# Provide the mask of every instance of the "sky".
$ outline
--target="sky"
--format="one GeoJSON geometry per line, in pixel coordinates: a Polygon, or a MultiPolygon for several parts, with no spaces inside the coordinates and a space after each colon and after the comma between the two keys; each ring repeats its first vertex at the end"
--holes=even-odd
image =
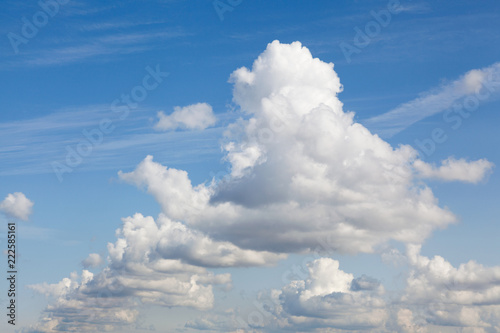
{"type": "Polygon", "coordinates": [[[324,332],[500,332],[500,214],[499,137],[500,112],[500,4],[496,1],[420,1],[414,0],[362,1],[163,0],[85,1],[59,0],[22,1],[3,0],[0,24],[0,225],[0,242],[5,277],[0,284],[1,332],[324,332]],[[9,296],[8,238],[11,223],[16,225],[16,296],[9,296]],[[14,299],[16,307],[15,326],[8,322],[7,307],[14,299]]]}

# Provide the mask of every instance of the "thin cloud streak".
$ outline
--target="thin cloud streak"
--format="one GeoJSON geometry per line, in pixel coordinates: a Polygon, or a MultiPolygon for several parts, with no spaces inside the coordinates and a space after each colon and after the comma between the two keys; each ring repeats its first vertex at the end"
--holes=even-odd
{"type": "Polygon", "coordinates": [[[426,92],[419,97],[409,102],[402,104],[386,113],[367,119],[363,123],[369,128],[383,137],[391,137],[419,121],[449,109],[464,99],[471,96],[476,96],[482,101],[486,101],[500,92],[494,87],[500,85],[500,63],[496,63],[488,67],[469,71],[458,79],[452,82],[426,92]]]}
{"type": "MultiPolygon", "coordinates": [[[[157,44],[151,42],[189,36],[189,33],[177,30],[171,31],[161,31],[149,33],[121,33],[109,34],[98,37],[92,36],[87,38],[83,38],[75,43],[69,44],[59,45],[59,42],[55,42],[56,46],[46,48],[42,51],[36,50],[26,54],[23,58],[16,58],[10,61],[6,60],[0,65],[0,69],[8,69],[14,67],[30,66],[34,67],[41,66],[57,66],[94,59],[100,56],[120,55],[144,52],[155,49],[157,44]]],[[[100,60],[107,59],[101,57],[100,60]]]]}

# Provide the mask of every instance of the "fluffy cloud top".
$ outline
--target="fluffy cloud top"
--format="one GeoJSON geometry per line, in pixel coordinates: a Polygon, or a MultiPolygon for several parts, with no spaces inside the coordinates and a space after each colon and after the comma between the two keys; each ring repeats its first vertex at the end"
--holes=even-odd
{"type": "Polygon", "coordinates": [[[199,103],[183,107],[175,107],[173,113],[169,115],[165,115],[163,111],[158,112],[158,116],[159,120],[155,127],[158,130],[174,130],[178,128],[202,130],[215,124],[216,122],[216,118],[210,105],[206,103],[199,103]]]}
{"type": "Polygon", "coordinates": [[[9,216],[23,220],[28,220],[28,219],[32,212],[33,202],[28,199],[22,192],[16,192],[12,194],[8,194],[6,198],[0,203],[0,210],[9,216]]]}
{"type": "Polygon", "coordinates": [[[292,281],[279,292],[274,294],[278,305],[275,309],[275,315],[279,318],[278,322],[285,328],[300,328],[307,329],[325,327],[340,329],[357,329],[370,330],[384,325],[388,317],[385,301],[381,297],[384,293],[384,289],[376,280],[365,277],[354,279],[352,274],[346,273],[339,269],[339,262],[329,258],[319,258],[308,265],[309,279],[292,281]]]}
{"type": "Polygon", "coordinates": [[[485,159],[469,162],[464,159],[458,160],[451,158],[442,161],[441,167],[436,167],[420,160],[415,161],[413,165],[421,177],[426,178],[431,178],[446,181],[459,181],[473,183],[477,183],[485,178],[484,177],[490,173],[494,165],[485,159]]]}

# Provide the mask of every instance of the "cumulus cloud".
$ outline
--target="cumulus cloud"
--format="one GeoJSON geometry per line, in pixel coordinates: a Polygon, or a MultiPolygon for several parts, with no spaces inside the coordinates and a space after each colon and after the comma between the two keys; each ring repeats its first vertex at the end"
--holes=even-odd
{"type": "Polygon", "coordinates": [[[320,258],[308,264],[309,276],[306,280],[295,280],[273,295],[279,299],[279,306],[275,308],[275,313],[284,328],[306,329],[326,327],[334,329],[348,329],[368,330],[383,327],[388,317],[385,301],[383,299],[384,289],[377,280],[365,276],[355,279],[352,275],[339,269],[339,262],[329,258],[320,258]]]}
{"type": "Polygon", "coordinates": [[[47,296],[52,300],[50,305],[45,310],[39,322],[22,331],[26,333],[84,332],[105,332],[129,325],[136,321],[139,313],[136,309],[137,301],[131,298],[125,298],[115,295],[110,292],[96,294],[93,289],[94,274],[84,269],[80,275],[75,273],[56,284],[49,284],[45,283],[28,287],[47,296]]]}
{"type": "Polygon", "coordinates": [[[384,299],[385,290],[379,281],[366,275],[356,278],[352,275],[341,270],[338,261],[328,258],[319,258],[304,266],[306,274],[304,280],[294,280],[279,290],[273,289],[260,292],[252,304],[252,308],[249,312],[236,309],[229,309],[224,313],[208,314],[187,323],[186,327],[204,331],[223,332],[313,332],[370,331],[376,329],[383,329],[388,319],[390,312],[384,299]]]}
{"type": "Polygon", "coordinates": [[[19,192],[14,193],[8,194],[6,198],[0,203],[0,210],[4,212],[6,215],[23,220],[27,221],[32,212],[33,202],[26,197],[23,193],[19,192]]]}
{"type": "Polygon", "coordinates": [[[490,66],[480,69],[475,69],[466,73],[458,79],[427,92],[423,93],[422,96],[403,104],[388,112],[368,119],[364,122],[368,127],[384,137],[389,137],[398,133],[413,124],[432,115],[439,113],[458,105],[457,109],[460,109],[460,103],[462,107],[470,108],[470,105],[476,105],[480,102],[485,101],[500,93],[500,63],[496,63],[490,66]]]}
{"type": "MultiPolygon", "coordinates": [[[[152,217],[136,214],[123,220],[123,227],[117,230],[117,242],[108,244],[108,257],[109,265],[96,275],[84,270],[82,274],[82,282],[77,282],[78,278],[75,274],[56,284],[42,284],[30,286],[30,288],[55,299],[46,310],[47,314],[44,320],[32,328],[34,332],[58,332],[70,330],[82,331],[91,330],[100,331],[109,326],[128,325],[135,322],[140,304],[152,304],[169,307],[181,306],[204,310],[212,308],[214,304],[213,286],[219,286],[224,289],[231,289],[231,278],[229,274],[215,274],[207,270],[207,267],[243,267],[269,265],[287,256],[241,249],[231,243],[215,241],[198,231],[190,229],[181,223],[173,221],[162,214],[156,221],[152,217]],[[80,316],[65,316],[68,310],[80,316]],[[100,314],[97,318],[94,313],[100,314]]],[[[103,263],[99,254],[90,254],[88,258],[83,262],[84,266],[95,266],[103,263]]]]}
{"type": "Polygon", "coordinates": [[[401,300],[405,307],[404,311],[398,314],[398,320],[402,326],[408,327],[406,331],[432,331],[432,327],[436,328],[452,326],[479,332],[496,331],[500,330],[500,277],[500,267],[486,267],[474,261],[470,261],[456,268],[441,256],[430,258],[420,255],[420,245],[408,245],[408,261],[410,265],[406,291],[401,300]]]}
{"type": "Polygon", "coordinates": [[[310,51],[297,42],[289,45],[275,41],[269,45],[253,64],[252,69],[240,68],[231,75],[231,81],[234,85],[234,101],[248,117],[229,126],[224,139],[225,158],[231,166],[231,174],[226,180],[216,183],[192,185],[186,172],[162,166],[149,156],[132,172],[119,174],[123,180],[144,188],[156,198],[166,215],[203,231],[215,239],[228,240],[242,248],[281,253],[309,251],[319,246],[319,241],[324,240],[336,251],[355,253],[360,252],[372,252],[375,246],[392,239],[404,242],[421,243],[435,228],[443,228],[455,221],[455,216],[445,208],[440,207],[430,188],[421,182],[412,166],[417,154],[412,147],[405,145],[394,148],[353,120],[353,114],[344,112],[337,95],[343,89],[332,65],[312,57],[310,51]]]}
{"type": "Polygon", "coordinates": [[[482,159],[475,161],[467,161],[464,159],[457,160],[453,158],[449,158],[441,162],[441,167],[437,167],[419,160],[417,160],[412,164],[417,171],[420,177],[436,179],[444,181],[459,181],[473,183],[477,183],[485,178],[491,171],[494,165],[486,159],[482,159]]]}
{"type": "Polygon", "coordinates": [[[215,124],[216,122],[216,118],[210,105],[206,103],[198,103],[182,107],[176,106],[173,113],[169,115],[165,115],[163,111],[157,113],[159,120],[155,127],[158,130],[174,130],[178,128],[187,129],[195,129],[202,130],[215,124]]]}
{"type": "Polygon", "coordinates": [[[91,253],[87,258],[82,261],[83,268],[96,267],[100,266],[103,262],[103,260],[99,254],[95,253],[91,253]]]}

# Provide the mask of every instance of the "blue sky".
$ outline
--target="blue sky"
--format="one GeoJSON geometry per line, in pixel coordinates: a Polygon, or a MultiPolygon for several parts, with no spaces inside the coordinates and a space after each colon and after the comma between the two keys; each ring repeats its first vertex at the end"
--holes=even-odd
{"type": "MultiPolygon", "coordinates": [[[[235,0],[91,1],[5,1],[1,17],[0,60],[2,108],[0,115],[0,214],[3,252],[6,248],[7,221],[16,221],[18,228],[18,316],[15,328],[2,320],[1,331],[38,332],[90,331],[143,332],[153,329],[162,332],[236,332],[239,328],[251,332],[331,332],[354,331],[493,332],[500,328],[499,206],[499,144],[500,5],[495,1],[286,1],[235,0]],[[269,312],[260,305],[273,304],[269,312]],[[78,319],[71,311],[83,313],[78,319]]],[[[9,301],[4,294],[0,299],[2,306],[9,301]]]]}

